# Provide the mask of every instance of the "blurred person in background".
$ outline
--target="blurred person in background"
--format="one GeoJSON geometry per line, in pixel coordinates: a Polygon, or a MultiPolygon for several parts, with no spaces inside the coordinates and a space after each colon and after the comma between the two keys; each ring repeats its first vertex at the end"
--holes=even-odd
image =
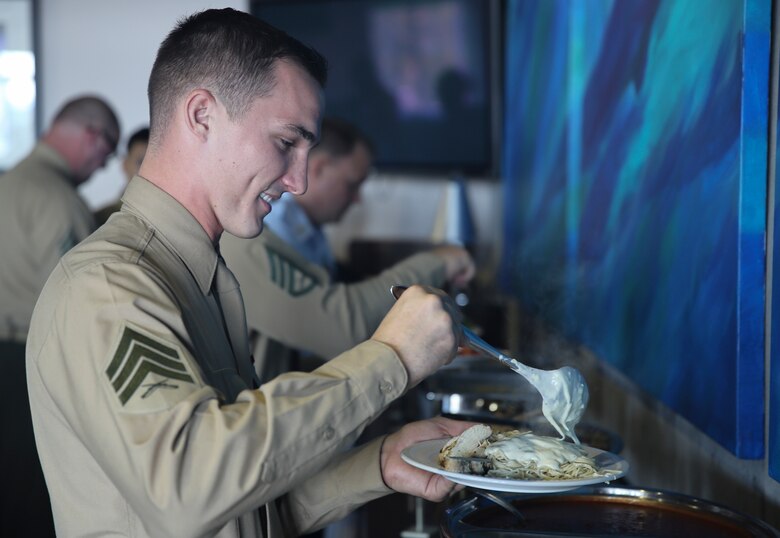
{"type": "MultiPolygon", "coordinates": [[[[126,153],[122,161],[122,169],[125,175],[126,183],[130,181],[134,175],[136,175],[143,161],[149,141],[149,129],[146,127],[136,130],[129,138],[126,147],[126,153]]],[[[109,217],[120,209],[122,203],[121,199],[107,205],[95,212],[95,218],[97,226],[104,224],[109,217]]]]}
{"type": "Polygon", "coordinates": [[[474,262],[466,250],[456,246],[441,246],[409,257],[375,276],[358,282],[344,283],[338,281],[335,261],[322,226],[339,221],[351,205],[359,201],[360,188],[372,168],[373,152],[370,142],[356,126],[333,118],[325,118],[322,123],[320,141],[310,152],[308,167],[308,188],[304,194],[294,196],[287,194],[272,204],[272,211],[264,220],[264,231],[250,241],[226,234],[221,241],[220,250],[242,286],[256,370],[261,380],[270,379],[283,372],[293,370],[308,370],[322,363],[318,357],[332,357],[369,338],[395,301],[388,291],[391,285],[423,284],[439,287],[452,283],[460,287],[465,285],[475,274],[474,262]]]}
{"type": "Polygon", "coordinates": [[[78,186],[87,181],[95,171],[104,166],[115,150],[120,132],[118,119],[111,106],[101,98],[89,95],[77,97],[65,103],[55,116],[50,127],[30,153],[14,167],[0,177],[0,276],[0,357],[4,370],[2,378],[2,452],[4,492],[0,522],[0,536],[54,536],[49,499],[34,442],[25,377],[25,344],[33,308],[44,284],[62,255],[96,229],[92,213],[77,191],[78,186]]]}

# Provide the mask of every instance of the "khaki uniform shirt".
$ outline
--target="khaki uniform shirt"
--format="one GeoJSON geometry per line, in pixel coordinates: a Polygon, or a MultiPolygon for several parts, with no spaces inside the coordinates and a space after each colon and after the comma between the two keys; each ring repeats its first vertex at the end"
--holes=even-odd
{"type": "Polygon", "coordinates": [[[389,347],[374,341],[365,342],[309,374],[289,373],[252,390],[253,378],[242,308],[231,308],[230,293],[220,288],[218,302],[212,289],[219,257],[205,232],[183,206],[154,185],[136,175],[126,190],[123,209],[61,260],[43,290],[33,316],[27,347],[27,374],[36,439],[51,498],[58,536],[200,537],[288,536],[324,526],[357,506],[387,493],[379,468],[379,441],[342,453],[371,421],[405,390],[408,379],[402,363],[389,347]],[[260,507],[265,505],[267,527],[261,529],[260,507]]]}
{"type": "Polygon", "coordinates": [[[94,212],[94,216],[97,226],[100,226],[105,223],[112,214],[119,211],[121,208],[121,200],[116,201],[105,206],[94,212]]]}
{"type": "Polygon", "coordinates": [[[256,370],[261,379],[269,379],[291,369],[290,359],[295,349],[309,352],[328,359],[370,337],[394,302],[389,290],[392,284],[406,285],[419,284],[438,286],[445,284],[445,265],[438,256],[428,253],[414,255],[376,276],[354,284],[333,283],[325,267],[311,263],[267,227],[258,237],[249,240],[223,234],[220,244],[221,252],[242,286],[256,370]]]}
{"type": "Polygon", "coordinates": [[[63,158],[52,147],[40,142],[27,157],[0,178],[0,280],[0,340],[24,342],[35,303],[46,280],[61,256],[95,229],[95,223],[89,209],[78,193],[75,179],[63,158]]]}

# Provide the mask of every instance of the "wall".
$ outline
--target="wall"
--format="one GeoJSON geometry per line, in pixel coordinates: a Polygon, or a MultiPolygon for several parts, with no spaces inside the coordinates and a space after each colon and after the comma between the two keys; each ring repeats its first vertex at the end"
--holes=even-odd
{"type": "Polygon", "coordinates": [[[740,457],[759,458],[763,453],[763,406],[764,364],[764,263],[770,3],[758,0],[723,2],[716,11],[705,1],[553,2],[516,1],[508,50],[507,114],[506,199],[522,209],[507,220],[506,285],[526,302],[537,302],[539,313],[593,348],[595,352],[740,457]],[[713,24],[695,26],[707,13],[713,24]],[[763,47],[748,48],[757,40],[763,47]]]}
{"type": "MultiPolygon", "coordinates": [[[[767,228],[767,294],[769,306],[767,314],[768,340],[768,370],[767,396],[769,407],[767,424],[769,475],[780,483],[780,420],[776,420],[780,412],[780,259],[776,259],[774,253],[780,253],[780,194],[777,189],[778,181],[777,155],[780,148],[777,135],[780,124],[780,109],[778,105],[780,89],[780,40],[773,39],[771,55],[772,59],[770,81],[771,87],[770,94],[775,97],[770,101],[770,115],[769,145],[770,149],[769,160],[770,179],[768,183],[767,228]]],[[[773,16],[773,33],[780,31],[780,10],[775,9],[773,16]]]]}
{"type": "Polygon", "coordinates": [[[765,390],[768,373],[765,344],[766,242],[769,169],[769,80],[772,3],[764,0],[737,0],[712,3],[705,0],[558,1],[510,0],[508,14],[505,159],[503,169],[505,201],[519,210],[505,215],[503,282],[528,309],[581,348],[593,361],[589,372],[594,392],[592,412],[624,437],[633,480],[640,485],[660,487],[717,500],[777,522],[780,486],[768,476],[765,421],[776,424],[778,409],[767,406],[765,390]]]}
{"type": "MultiPolygon", "coordinates": [[[[38,95],[42,128],[46,127],[64,101],[77,94],[96,93],[107,99],[117,111],[122,130],[119,150],[122,154],[127,135],[148,123],[148,106],[146,92],[148,78],[159,44],[180,17],[211,7],[232,7],[247,12],[249,0],[137,0],[131,1],[77,0],[38,0],[38,95]]],[[[113,159],[104,170],[99,171],[80,190],[93,209],[114,200],[124,188],[124,179],[118,159],[113,159]]]]}
{"type": "Polygon", "coordinates": [[[0,78],[0,91],[4,97],[0,101],[0,170],[6,170],[14,165],[28,153],[35,143],[35,68],[33,24],[33,9],[30,0],[7,0],[0,3],[0,78]]]}

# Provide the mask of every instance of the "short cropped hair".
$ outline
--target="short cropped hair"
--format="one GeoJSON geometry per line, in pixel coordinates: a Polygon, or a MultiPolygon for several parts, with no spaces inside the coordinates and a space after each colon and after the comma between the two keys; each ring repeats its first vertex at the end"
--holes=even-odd
{"type": "Polygon", "coordinates": [[[275,84],[274,69],[276,60],[290,60],[299,64],[324,88],[327,78],[327,63],[322,55],[280,30],[252,15],[228,8],[201,11],[181,20],[160,45],[149,80],[148,90],[151,135],[155,141],[165,129],[172,116],[176,101],[195,88],[204,88],[214,93],[224,105],[230,118],[235,119],[246,113],[255,99],[268,94],[275,84]]]}
{"type": "Polygon", "coordinates": [[[68,122],[107,129],[115,132],[117,137],[119,133],[119,121],[112,107],[102,98],[92,95],[85,95],[70,99],[62,106],[54,116],[53,123],[68,122]]]}
{"type": "Polygon", "coordinates": [[[315,152],[323,152],[333,157],[342,157],[351,154],[354,150],[358,143],[364,144],[372,155],[375,152],[372,144],[368,137],[353,124],[337,118],[331,117],[327,117],[323,119],[320,131],[320,138],[319,142],[312,151],[315,152]]]}

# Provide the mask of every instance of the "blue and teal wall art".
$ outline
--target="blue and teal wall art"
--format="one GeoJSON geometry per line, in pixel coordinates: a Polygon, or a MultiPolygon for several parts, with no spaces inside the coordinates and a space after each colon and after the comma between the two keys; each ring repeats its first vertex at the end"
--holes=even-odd
{"type": "MultiPolygon", "coordinates": [[[[776,137],[775,152],[775,160],[774,172],[774,197],[772,201],[774,209],[772,252],[772,291],[771,298],[772,310],[770,332],[771,343],[770,348],[770,358],[768,442],[768,467],[769,475],[780,482],[780,193],[778,193],[778,168],[776,162],[777,155],[780,154],[780,137],[776,137]]],[[[780,130],[780,105],[773,119],[776,131],[780,130]]],[[[780,76],[780,66],[775,65],[776,71],[772,74],[776,77],[780,76]]],[[[777,92],[780,81],[775,80],[773,91],[777,92]]],[[[775,104],[780,100],[775,92],[775,104]]],[[[775,58],[776,63],[780,60],[775,58]]]]}
{"type": "Polygon", "coordinates": [[[507,0],[505,67],[505,137],[502,168],[505,197],[505,242],[501,282],[527,308],[590,349],[741,458],[761,458],[764,453],[764,296],[769,48],[771,1],[743,0],[507,0]]]}

